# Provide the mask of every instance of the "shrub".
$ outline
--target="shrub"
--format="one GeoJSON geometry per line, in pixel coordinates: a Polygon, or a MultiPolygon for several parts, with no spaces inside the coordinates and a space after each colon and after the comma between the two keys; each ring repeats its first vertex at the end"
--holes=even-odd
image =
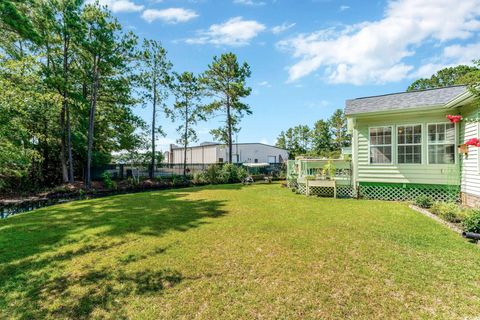
{"type": "Polygon", "coordinates": [[[242,181],[249,175],[246,169],[242,167],[237,167],[237,173],[238,181],[236,182],[240,182],[242,181]]]}
{"type": "Polygon", "coordinates": [[[431,208],[431,212],[437,215],[450,222],[460,222],[461,220],[462,214],[461,210],[456,203],[444,203],[438,202],[434,204],[433,204],[431,208]]]}
{"type": "Polygon", "coordinates": [[[224,182],[231,183],[238,182],[238,171],[237,166],[236,166],[232,164],[226,164],[222,166],[221,173],[224,182]]]}
{"type": "Polygon", "coordinates": [[[429,209],[428,208],[432,207],[433,203],[433,201],[429,196],[423,195],[419,195],[415,200],[415,204],[420,207],[429,209]]]}
{"type": "Polygon", "coordinates": [[[188,178],[188,176],[178,175],[173,175],[172,178],[172,185],[175,186],[185,186],[189,184],[190,182],[188,178]]]}
{"type": "Polygon", "coordinates": [[[195,172],[193,175],[192,179],[192,183],[198,185],[205,184],[207,182],[205,178],[205,175],[201,172],[195,172]]]}
{"type": "Polygon", "coordinates": [[[248,172],[242,167],[237,166],[232,164],[225,164],[221,166],[214,164],[208,166],[206,170],[200,174],[193,175],[193,183],[197,184],[208,183],[212,184],[227,183],[235,183],[240,182],[248,176],[248,172]]]}
{"type": "Polygon", "coordinates": [[[112,180],[112,177],[110,172],[106,171],[102,174],[103,183],[105,188],[110,189],[115,189],[117,185],[116,186],[116,182],[112,180]]]}
{"type": "Polygon", "coordinates": [[[470,214],[463,220],[462,224],[465,231],[468,232],[480,233],[480,210],[470,210],[470,214]]]}
{"type": "Polygon", "coordinates": [[[221,167],[215,164],[211,164],[213,165],[208,166],[204,173],[204,176],[207,183],[214,184],[221,183],[223,182],[223,178],[222,169],[221,167]]]}

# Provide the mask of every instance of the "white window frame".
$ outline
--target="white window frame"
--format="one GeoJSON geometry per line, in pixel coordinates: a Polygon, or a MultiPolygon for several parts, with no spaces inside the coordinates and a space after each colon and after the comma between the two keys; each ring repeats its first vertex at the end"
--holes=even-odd
{"type": "Polygon", "coordinates": [[[446,164],[444,164],[430,163],[430,158],[429,146],[432,145],[444,145],[446,144],[438,143],[430,143],[429,140],[429,133],[428,129],[429,125],[447,124],[451,124],[451,122],[432,122],[426,124],[426,128],[425,132],[426,138],[426,145],[427,161],[427,165],[435,165],[439,166],[450,165],[456,165],[457,163],[457,151],[456,153],[455,148],[457,145],[457,140],[458,140],[457,136],[457,132],[458,128],[456,123],[453,123],[454,127],[454,139],[453,143],[454,147],[454,163],[446,164]]]}
{"type": "Polygon", "coordinates": [[[395,135],[396,130],[394,125],[380,125],[378,126],[374,126],[368,127],[368,163],[371,165],[378,165],[382,166],[387,165],[392,165],[394,162],[394,156],[395,158],[394,149],[394,144],[396,137],[396,133],[395,135]],[[391,148],[391,161],[388,163],[372,163],[371,160],[371,147],[372,147],[370,134],[370,130],[372,129],[376,129],[378,128],[390,128],[391,132],[391,142],[390,144],[378,145],[372,145],[375,146],[390,146],[391,148]]]}
{"type": "MultiPolygon", "coordinates": [[[[423,123],[415,123],[413,124],[397,124],[395,127],[395,163],[398,165],[402,166],[407,165],[407,166],[412,165],[414,166],[423,165],[424,161],[424,131],[425,131],[423,123]],[[416,145],[420,145],[421,149],[421,162],[419,163],[400,163],[398,160],[398,147],[401,146],[414,146],[416,145]],[[398,128],[400,127],[404,127],[407,126],[420,126],[421,128],[421,136],[420,143],[416,143],[408,144],[404,143],[402,144],[398,143],[398,128]]],[[[428,135],[427,138],[428,140],[428,135]]]]}

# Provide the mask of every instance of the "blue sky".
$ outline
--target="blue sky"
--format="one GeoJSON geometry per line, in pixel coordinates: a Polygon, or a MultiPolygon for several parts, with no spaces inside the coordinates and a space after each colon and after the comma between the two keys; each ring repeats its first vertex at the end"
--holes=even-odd
{"type": "MultiPolygon", "coordinates": [[[[214,55],[230,51],[236,53],[240,60],[250,63],[252,74],[249,84],[254,91],[247,100],[254,114],[243,119],[239,142],[261,142],[273,144],[280,131],[299,124],[312,125],[316,120],[329,117],[336,108],[343,108],[345,99],[405,90],[409,83],[419,77],[428,76],[440,68],[469,62],[480,57],[480,0],[445,1],[441,0],[354,1],[313,0],[102,0],[114,13],[123,25],[140,36],[161,41],[166,48],[176,71],[190,71],[198,73],[204,71],[214,55]]],[[[159,117],[168,137],[158,140],[163,150],[177,139],[176,125],[159,117]]],[[[219,118],[199,124],[198,129],[200,141],[212,141],[209,130],[219,125],[219,118]]],[[[149,121],[150,110],[138,107],[135,111],[149,121]]]]}

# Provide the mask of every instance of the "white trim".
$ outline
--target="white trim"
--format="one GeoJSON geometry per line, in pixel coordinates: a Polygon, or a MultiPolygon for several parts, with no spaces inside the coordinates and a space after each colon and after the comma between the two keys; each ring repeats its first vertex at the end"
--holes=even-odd
{"type": "Polygon", "coordinates": [[[395,129],[395,125],[382,125],[384,126],[379,125],[381,126],[376,126],[368,127],[368,164],[371,165],[382,165],[380,166],[389,165],[393,165],[394,163],[394,157],[396,156],[396,152],[394,155],[394,149],[393,144],[396,138],[395,129]],[[385,146],[390,146],[391,148],[391,159],[390,163],[372,163],[371,160],[371,143],[370,138],[371,140],[370,134],[370,130],[373,128],[390,128],[391,130],[391,144],[375,145],[373,146],[380,146],[378,147],[385,146]]]}
{"type": "Polygon", "coordinates": [[[429,141],[429,135],[428,137],[429,132],[428,129],[429,125],[448,124],[453,124],[450,122],[429,122],[431,123],[426,123],[426,143],[427,161],[426,165],[456,165],[458,162],[458,156],[455,148],[457,147],[458,141],[458,127],[456,123],[453,123],[454,127],[454,143],[453,141],[454,149],[454,163],[444,163],[440,164],[436,163],[430,163],[429,160],[429,146],[431,145],[447,145],[451,143],[433,143],[431,144],[429,141]]]}
{"type": "Polygon", "coordinates": [[[395,127],[396,141],[395,139],[396,154],[395,163],[400,166],[405,166],[403,165],[411,166],[409,165],[417,166],[421,165],[420,166],[424,164],[423,158],[424,148],[424,123],[414,123],[410,124],[396,124],[395,127]],[[419,163],[399,163],[398,158],[398,146],[417,146],[415,145],[420,145],[421,149],[421,162],[419,163]],[[405,127],[408,126],[412,126],[410,127],[419,126],[421,127],[420,142],[421,143],[415,143],[409,144],[405,143],[401,144],[398,143],[398,127],[405,127]]]}

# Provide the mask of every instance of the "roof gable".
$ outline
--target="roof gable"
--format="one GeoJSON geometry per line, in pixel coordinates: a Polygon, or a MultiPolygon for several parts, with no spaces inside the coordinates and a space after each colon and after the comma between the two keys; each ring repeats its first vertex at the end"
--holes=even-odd
{"type": "Polygon", "coordinates": [[[452,86],[448,87],[416,91],[397,93],[353,99],[346,101],[345,114],[349,115],[365,113],[377,112],[394,111],[404,109],[415,109],[425,107],[443,106],[456,97],[466,92],[468,88],[465,86],[452,86]]]}

